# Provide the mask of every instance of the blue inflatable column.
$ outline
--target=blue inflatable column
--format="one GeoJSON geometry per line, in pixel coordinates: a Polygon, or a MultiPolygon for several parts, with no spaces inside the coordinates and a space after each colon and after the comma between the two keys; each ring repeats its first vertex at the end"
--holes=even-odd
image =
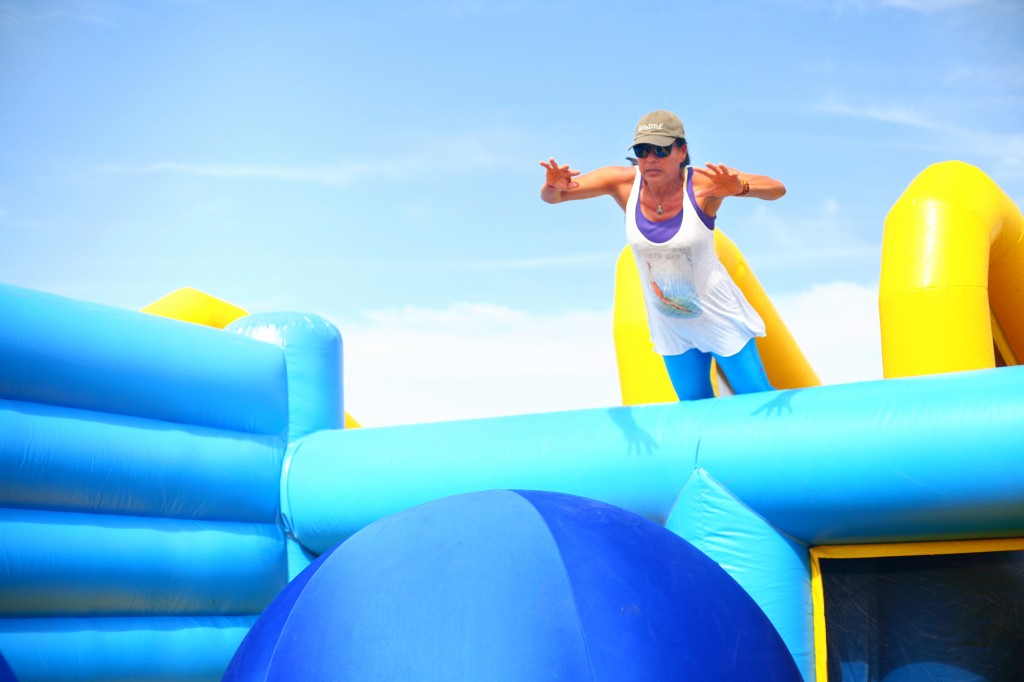
{"type": "MultiPolygon", "coordinates": [[[[343,375],[343,346],[340,334],[334,326],[319,316],[295,313],[261,313],[241,318],[227,327],[228,331],[276,345],[283,349],[287,371],[288,411],[289,415],[287,439],[290,443],[318,431],[342,429],[344,424],[343,375]]],[[[291,580],[316,557],[296,542],[286,523],[288,534],[288,573],[291,580]]],[[[283,464],[282,481],[286,478],[290,459],[286,457],[283,464]]],[[[287,496],[281,495],[282,504],[287,504],[287,496]]],[[[288,518],[287,510],[282,509],[284,520],[288,518]]]]}

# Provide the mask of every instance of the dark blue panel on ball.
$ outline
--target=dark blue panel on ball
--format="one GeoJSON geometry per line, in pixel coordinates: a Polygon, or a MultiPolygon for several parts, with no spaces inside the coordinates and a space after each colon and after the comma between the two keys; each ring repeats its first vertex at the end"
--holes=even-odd
{"type": "Polygon", "coordinates": [[[590,652],[595,680],[666,679],[796,681],[802,678],[782,639],[754,601],[722,568],[679,536],[638,515],[600,502],[555,493],[519,491],[545,518],[561,552],[572,587],[590,652]]]}
{"type": "Polygon", "coordinates": [[[17,682],[17,678],[11,669],[5,658],[0,653],[0,682],[17,682]]]}

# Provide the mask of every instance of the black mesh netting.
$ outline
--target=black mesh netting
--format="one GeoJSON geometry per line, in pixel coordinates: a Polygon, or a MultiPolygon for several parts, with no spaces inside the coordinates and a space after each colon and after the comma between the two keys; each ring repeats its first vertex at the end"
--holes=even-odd
{"type": "Polygon", "coordinates": [[[852,559],[821,559],[821,565],[825,610],[829,682],[976,682],[1024,682],[1024,550],[980,553],[852,559]]]}

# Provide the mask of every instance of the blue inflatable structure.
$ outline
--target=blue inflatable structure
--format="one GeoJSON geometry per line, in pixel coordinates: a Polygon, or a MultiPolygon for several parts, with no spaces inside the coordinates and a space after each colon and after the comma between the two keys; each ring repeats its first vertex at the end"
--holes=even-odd
{"type": "Polygon", "coordinates": [[[648,518],[687,541],[724,569],[767,616],[806,681],[815,677],[814,629],[810,585],[810,549],[818,545],[1024,537],[1024,445],[1024,368],[1017,367],[739,396],[723,399],[385,428],[342,429],[341,340],[336,329],[320,317],[294,314],[257,314],[218,330],[8,286],[0,288],[0,543],[0,651],[19,680],[219,679],[261,613],[315,559],[376,522],[425,503],[474,492],[510,489],[546,491],[588,498],[648,518]]]}

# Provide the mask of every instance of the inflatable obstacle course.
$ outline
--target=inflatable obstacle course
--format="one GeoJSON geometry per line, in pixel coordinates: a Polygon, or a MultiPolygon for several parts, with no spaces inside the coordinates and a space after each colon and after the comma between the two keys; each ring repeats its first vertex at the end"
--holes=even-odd
{"type": "MultiPolygon", "coordinates": [[[[261,314],[234,319],[223,329],[3,286],[0,295],[0,446],[0,651],[20,680],[219,679],[261,612],[314,560],[378,521],[430,502],[490,490],[550,491],[599,501],[665,526],[722,567],[767,617],[805,680],[814,679],[827,653],[816,649],[812,577],[816,547],[1024,538],[1024,471],[1019,433],[1024,422],[1024,368],[1011,366],[834,386],[814,386],[688,403],[675,402],[389,428],[342,430],[341,337],[330,323],[311,315],[261,314]]],[[[915,670],[970,669],[968,664],[925,646],[909,664],[915,670]]],[[[1020,356],[1013,330],[1015,303],[997,316],[1010,355],[1020,356]]],[[[855,658],[827,664],[861,670],[875,662],[855,658]]],[[[401,565],[405,550],[398,544],[379,560],[401,565]]],[[[1001,297],[1021,295],[1011,287],[1001,297]]]]}

